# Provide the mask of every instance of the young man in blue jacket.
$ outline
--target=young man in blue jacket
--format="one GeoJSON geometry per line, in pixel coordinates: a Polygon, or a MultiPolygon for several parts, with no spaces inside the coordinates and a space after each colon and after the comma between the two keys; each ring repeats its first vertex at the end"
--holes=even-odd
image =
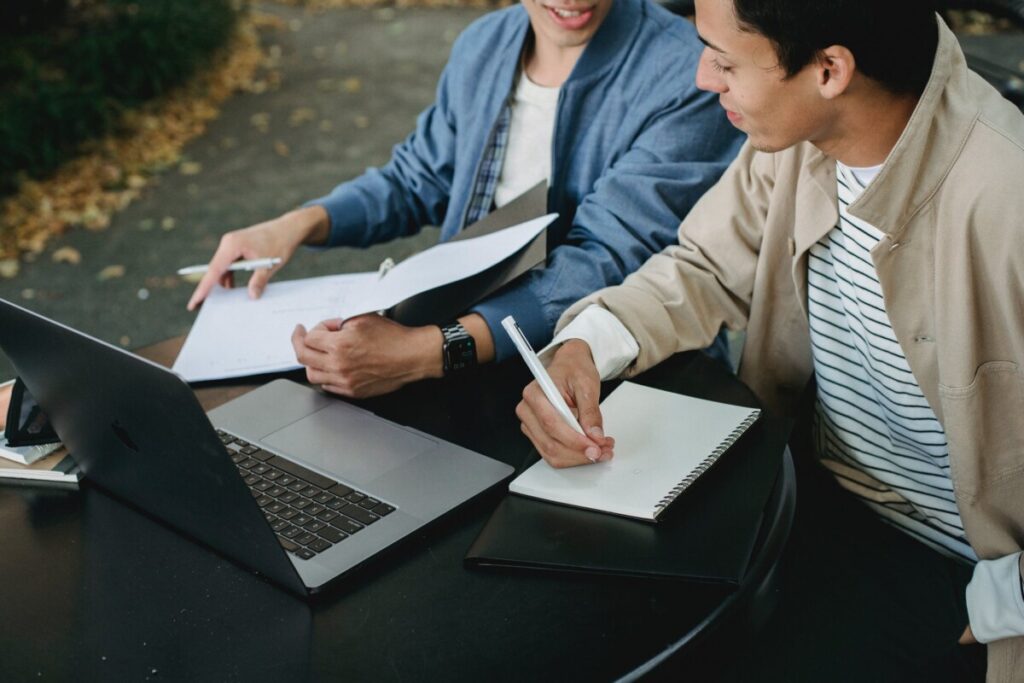
{"type": "Polygon", "coordinates": [[[277,269],[256,272],[249,281],[250,296],[259,297],[270,278],[301,245],[366,246],[415,233],[426,225],[440,225],[442,241],[544,179],[549,183],[548,210],[561,216],[549,229],[547,268],[534,270],[444,326],[406,327],[376,315],[324,321],[309,331],[297,327],[292,341],[309,381],[337,394],[362,397],[389,392],[411,381],[448,374],[446,346],[475,347],[475,362],[501,360],[515,352],[500,328],[500,319],[512,313],[534,346],[546,343],[559,316],[569,304],[590,292],[617,283],[656,252],[674,241],[676,225],[737,153],[742,137],[725,119],[713,96],[694,87],[694,77],[702,49],[691,24],[647,0],[523,0],[522,4],[484,16],[459,36],[439,83],[435,102],[420,115],[415,131],[395,148],[389,164],[336,187],[331,193],[274,220],[225,234],[188,306],[194,310],[217,283],[230,284],[229,263],[240,258],[284,257],[277,269]]]}

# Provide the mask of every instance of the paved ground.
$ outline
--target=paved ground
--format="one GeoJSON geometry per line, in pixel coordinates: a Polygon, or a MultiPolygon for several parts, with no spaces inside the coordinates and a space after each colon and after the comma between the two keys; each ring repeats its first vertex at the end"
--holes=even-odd
{"type": "MultiPolygon", "coordinates": [[[[134,204],[115,217],[109,230],[97,233],[79,229],[54,240],[35,262],[24,264],[14,280],[0,280],[0,295],[118,345],[137,347],[187,332],[193,318],[184,307],[193,286],[172,275],[179,266],[207,261],[222,232],[273,217],[388,159],[392,146],[412,130],[416,115],[432,101],[436,82],[457,33],[483,12],[470,9],[333,10],[319,15],[271,4],[259,8],[281,16],[292,28],[264,33],[266,44],[281,46],[281,88],[261,95],[239,95],[227,102],[219,119],[184,151],[188,159],[202,165],[200,174],[189,176],[169,171],[134,204]],[[52,262],[52,252],[66,244],[79,250],[83,258],[79,265],[52,262]],[[111,265],[124,266],[124,277],[100,281],[99,272],[111,265]]],[[[403,256],[436,240],[436,231],[429,230],[415,238],[367,250],[337,249],[323,252],[301,251],[281,276],[287,278],[374,269],[385,255],[403,256]]],[[[12,374],[9,362],[0,355],[0,380],[12,374]]]]}

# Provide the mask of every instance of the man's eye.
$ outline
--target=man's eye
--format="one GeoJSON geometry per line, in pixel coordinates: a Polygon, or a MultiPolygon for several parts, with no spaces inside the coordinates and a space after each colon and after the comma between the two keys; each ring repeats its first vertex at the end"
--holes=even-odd
{"type": "Polygon", "coordinates": [[[716,59],[712,57],[711,64],[715,71],[723,73],[727,73],[731,71],[731,67],[728,67],[722,64],[716,59]]]}

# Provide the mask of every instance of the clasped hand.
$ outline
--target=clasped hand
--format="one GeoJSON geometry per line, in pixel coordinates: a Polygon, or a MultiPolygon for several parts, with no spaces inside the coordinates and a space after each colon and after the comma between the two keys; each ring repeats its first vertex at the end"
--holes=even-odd
{"type": "Polygon", "coordinates": [[[521,429],[544,459],[553,467],[561,468],[607,461],[613,457],[614,439],[604,435],[602,417],[598,406],[600,395],[600,377],[587,344],[579,340],[569,340],[558,349],[548,371],[555,385],[560,391],[585,432],[585,436],[569,426],[548,400],[536,381],[530,383],[523,391],[523,399],[516,408],[516,413],[521,422],[521,429]]]}
{"type": "Polygon", "coordinates": [[[298,362],[305,366],[308,381],[330,392],[353,398],[363,398],[391,392],[410,382],[431,377],[440,377],[443,373],[441,357],[442,335],[436,326],[408,327],[375,314],[367,314],[343,320],[335,319],[324,321],[307,331],[302,325],[297,326],[292,335],[292,342],[298,362]]]}

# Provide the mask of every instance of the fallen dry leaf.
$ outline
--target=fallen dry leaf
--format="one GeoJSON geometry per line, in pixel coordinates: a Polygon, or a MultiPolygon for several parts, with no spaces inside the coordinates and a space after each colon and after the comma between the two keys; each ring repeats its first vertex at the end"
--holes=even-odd
{"type": "Polygon", "coordinates": [[[343,82],[343,87],[346,92],[351,93],[358,93],[362,88],[362,80],[356,77],[348,77],[343,82]]]}
{"type": "Polygon", "coordinates": [[[172,217],[165,217],[161,222],[161,229],[165,231],[173,230],[176,226],[176,220],[172,217]]]}
{"type": "Polygon", "coordinates": [[[15,259],[5,259],[0,261],[0,277],[6,279],[10,279],[14,277],[18,274],[20,267],[19,262],[15,259]]]}
{"type": "Polygon", "coordinates": [[[67,263],[73,265],[78,265],[82,259],[81,253],[75,248],[69,246],[65,246],[56,250],[52,255],[52,261],[56,263],[67,263]]]}
{"type": "Polygon", "coordinates": [[[292,111],[289,117],[289,126],[296,127],[308,122],[313,121],[316,117],[316,113],[313,109],[306,107],[302,107],[292,111]]]}
{"type": "Polygon", "coordinates": [[[123,277],[126,271],[125,267],[122,265],[110,265],[101,270],[96,277],[100,282],[123,277]]]}
{"type": "Polygon", "coordinates": [[[274,142],[274,151],[280,156],[285,157],[289,157],[290,151],[288,145],[282,141],[279,140],[274,142]]]}
{"type": "Polygon", "coordinates": [[[183,162],[179,168],[179,172],[183,175],[190,176],[199,174],[202,170],[202,165],[197,162],[183,162]]]}

